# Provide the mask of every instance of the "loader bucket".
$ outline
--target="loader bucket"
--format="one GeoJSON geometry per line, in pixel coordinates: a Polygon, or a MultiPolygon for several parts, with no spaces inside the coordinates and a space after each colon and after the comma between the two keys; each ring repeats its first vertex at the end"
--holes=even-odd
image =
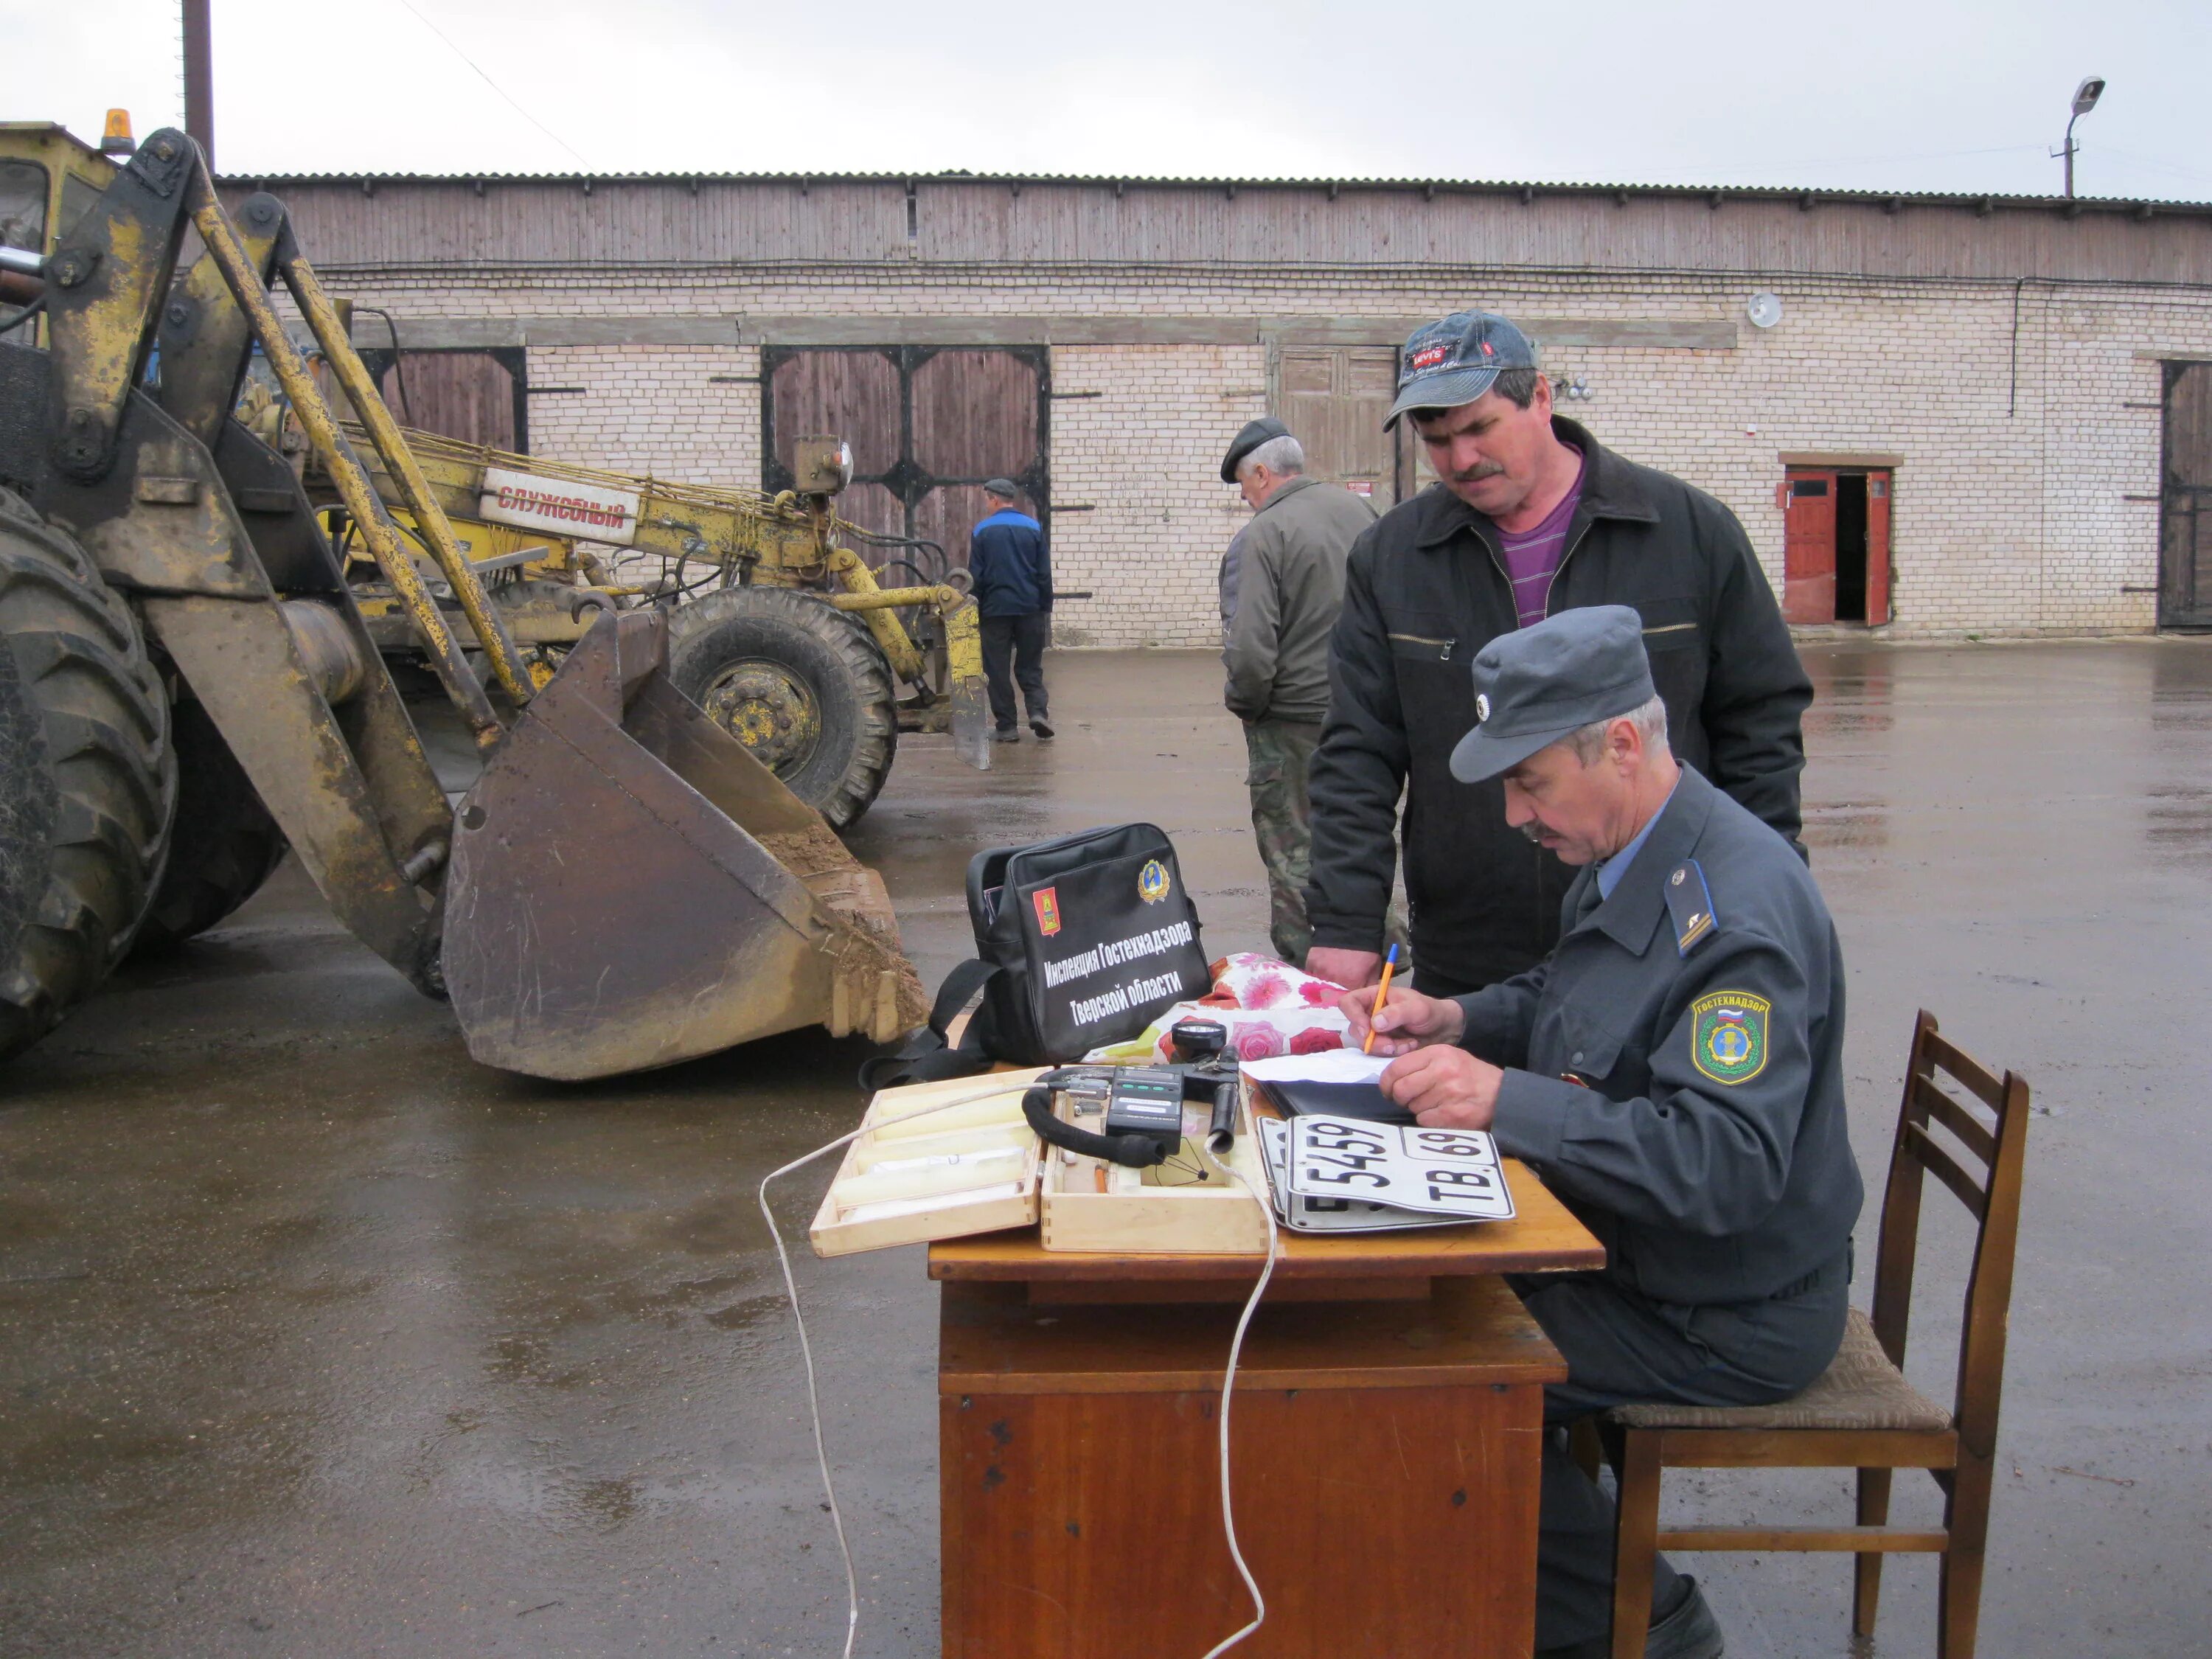
{"type": "Polygon", "coordinates": [[[655,611],[633,611],[599,617],[507,735],[457,811],[441,957],[447,987],[471,1056],[493,1066],[549,1079],[582,1079],[663,1066],[810,1024],[883,1042],[921,1022],[927,1010],[915,969],[903,956],[882,879],[854,860],[818,816],[667,681],[665,619],[655,611]]]}

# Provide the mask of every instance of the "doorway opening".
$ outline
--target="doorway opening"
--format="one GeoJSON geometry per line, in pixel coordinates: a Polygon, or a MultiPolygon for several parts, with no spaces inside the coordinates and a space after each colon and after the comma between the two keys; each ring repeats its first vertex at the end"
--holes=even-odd
{"type": "Polygon", "coordinates": [[[1785,513],[1784,611],[1786,622],[1804,625],[1844,623],[1879,626],[1891,620],[1891,492],[1893,474],[1887,468],[1790,465],[1777,496],[1785,513]]]}
{"type": "Polygon", "coordinates": [[[1834,619],[1839,623],[1865,623],[1866,617],[1867,535],[1868,477],[1863,474],[1842,474],[1836,479],[1836,580],[1834,619]]]}

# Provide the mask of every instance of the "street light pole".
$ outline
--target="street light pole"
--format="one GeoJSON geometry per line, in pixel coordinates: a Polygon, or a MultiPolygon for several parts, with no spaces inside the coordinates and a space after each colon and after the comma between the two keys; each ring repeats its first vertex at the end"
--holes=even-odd
{"type": "Polygon", "coordinates": [[[2077,149],[2073,137],[2075,122],[2094,108],[2106,86],[2104,78],[2093,76],[2083,79],[2074,95],[2063,148],[2064,167],[2064,197],[2070,200],[2075,195],[2074,158],[2077,149]]]}

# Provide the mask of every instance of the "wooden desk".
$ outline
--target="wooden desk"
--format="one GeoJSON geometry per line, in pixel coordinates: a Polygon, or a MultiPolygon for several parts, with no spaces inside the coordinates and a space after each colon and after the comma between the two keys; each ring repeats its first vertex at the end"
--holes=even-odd
{"type": "MultiPolygon", "coordinates": [[[[1365,1653],[1407,1659],[1523,1659],[1532,1648],[1542,1384],[1565,1378],[1565,1365],[1498,1274],[1601,1266],[1602,1249],[1524,1167],[1508,1164],[1520,1218],[1512,1222],[1359,1237],[1285,1236],[1276,1277],[1248,1335],[1236,1399],[1232,1492],[1243,1549],[1270,1606],[1267,1626],[1237,1651],[1240,1659],[1337,1659],[1365,1653]]],[[[1238,1304],[1261,1268],[1258,1259],[1048,1254],[1030,1230],[932,1245],[929,1273],[943,1283],[939,1365],[943,1659],[1194,1659],[1249,1619],[1249,1602],[1221,1537],[1218,1454],[1219,1387],[1238,1304]]]]}

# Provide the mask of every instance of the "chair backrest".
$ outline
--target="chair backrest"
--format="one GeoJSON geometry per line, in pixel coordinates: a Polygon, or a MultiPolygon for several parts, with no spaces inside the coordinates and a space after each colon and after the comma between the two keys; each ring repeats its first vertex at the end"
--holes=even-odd
{"type": "Polygon", "coordinates": [[[2018,1229],[2030,1095],[2027,1081],[2009,1071],[2000,1079],[1939,1034],[1936,1018],[1923,1009],[1916,1021],[1881,1217],[1872,1311],[1874,1330],[1893,1364],[1903,1364],[1912,1291],[1923,1176],[1932,1172],[1975,1215],[1978,1226],[1967,1285],[1954,1413],[1961,1443],[1976,1456],[1987,1457],[1994,1449],[2018,1229]],[[1944,1089],[1941,1079],[1948,1079],[1967,1099],[1944,1089]],[[1994,1122],[1985,1121],[1975,1104],[1986,1108],[1994,1122]]]}

